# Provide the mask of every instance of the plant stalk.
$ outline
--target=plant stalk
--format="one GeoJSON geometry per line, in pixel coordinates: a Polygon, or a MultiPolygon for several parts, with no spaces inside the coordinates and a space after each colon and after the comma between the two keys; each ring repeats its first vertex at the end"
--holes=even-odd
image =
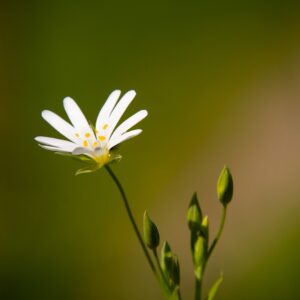
{"type": "Polygon", "coordinates": [[[122,197],[127,213],[134,230],[140,244],[148,262],[153,273],[157,276],[156,270],[145,244],[140,233],[136,223],[133,216],[131,209],[129,205],[127,197],[123,188],[120,182],[112,170],[107,164],[105,168],[117,186],[122,197]]]}
{"type": "Polygon", "coordinates": [[[221,221],[218,232],[215,238],[208,251],[207,259],[206,260],[206,264],[208,260],[213,251],[221,236],[223,231],[226,217],[227,207],[226,205],[223,205],[223,207],[221,221]]]}
{"type": "Polygon", "coordinates": [[[195,300],[201,300],[202,292],[202,279],[195,278],[195,300]]]}

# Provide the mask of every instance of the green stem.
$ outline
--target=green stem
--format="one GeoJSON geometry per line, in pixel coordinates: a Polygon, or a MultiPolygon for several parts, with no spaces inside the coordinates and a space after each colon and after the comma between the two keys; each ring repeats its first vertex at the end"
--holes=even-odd
{"type": "Polygon", "coordinates": [[[105,166],[105,167],[111,177],[117,186],[119,190],[123,200],[126,210],[130,220],[135,232],[139,242],[142,248],[150,267],[156,276],[156,270],[151,258],[146,247],[135,221],[132,213],[124,190],[120,182],[116,176],[108,165],[105,166]]]}
{"type": "Polygon", "coordinates": [[[195,278],[195,300],[201,300],[202,288],[202,279],[195,278]]]}
{"type": "Polygon", "coordinates": [[[177,290],[177,300],[181,300],[182,298],[179,287],[177,290]]]}
{"type": "Polygon", "coordinates": [[[228,206],[224,205],[223,206],[221,221],[220,226],[217,234],[213,242],[208,251],[207,259],[206,260],[206,264],[208,260],[216,245],[220,238],[222,234],[225,222],[226,217],[227,207],[228,206]]]}

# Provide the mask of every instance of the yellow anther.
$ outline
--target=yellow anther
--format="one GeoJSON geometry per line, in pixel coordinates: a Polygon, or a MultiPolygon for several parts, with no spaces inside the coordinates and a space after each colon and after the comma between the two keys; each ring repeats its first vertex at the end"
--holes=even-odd
{"type": "Polygon", "coordinates": [[[98,144],[96,141],[93,143],[93,147],[96,147],[98,144]]]}
{"type": "Polygon", "coordinates": [[[86,147],[88,147],[88,141],[86,140],[83,141],[83,146],[86,147]]]}
{"type": "Polygon", "coordinates": [[[108,128],[108,124],[104,124],[102,128],[104,130],[108,128]]]}
{"type": "Polygon", "coordinates": [[[90,137],[90,133],[85,133],[85,137],[88,138],[90,137]]]}
{"type": "Polygon", "coordinates": [[[100,141],[104,141],[106,139],[105,136],[102,135],[98,136],[98,137],[100,141]]]}
{"type": "Polygon", "coordinates": [[[74,135],[79,138],[81,136],[77,133],[74,135]]]}

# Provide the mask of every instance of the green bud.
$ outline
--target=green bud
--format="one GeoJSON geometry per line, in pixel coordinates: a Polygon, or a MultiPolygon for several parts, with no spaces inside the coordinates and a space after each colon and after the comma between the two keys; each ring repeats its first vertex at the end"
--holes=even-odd
{"type": "Polygon", "coordinates": [[[161,252],[161,267],[166,276],[169,277],[169,271],[172,267],[172,254],[171,249],[167,241],[165,241],[162,247],[161,252]]]}
{"type": "Polygon", "coordinates": [[[202,236],[200,234],[197,239],[194,246],[194,252],[193,254],[194,258],[195,276],[199,279],[201,279],[204,265],[205,263],[207,252],[207,243],[206,239],[202,236]]]}
{"type": "Polygon", "coordinates": [[[178,258],[173,254],[169,245],[167,242],[164,242],[161,252],[161,267],[163,271],[165,277],[171,288],[172,289],[179,285],[180,281],[180,270],[178,258]]]}
{"type": "Polygon", "coordinates": [[[158,247],[160,239],[159,232],[156,226],[152,221],[148,215],[146,211],[145,210],[143,221],[143,227],[144,239],[146,244],[150,249],[154,249],[158,247]]]}
{"type": "Polygon", "coordinates": [[[190,202],[187,215],[188,225],[191,231],[200,230],[202,219],[202,212],[199,203],[198,198],[196,193],[194,193],[190,202]]]}
{"type": "Polygon", "coordinates": [[[223,166],[225,167],[223,168],[218,179],[217,188],[217,192],[219,201],[225,206],[231,201],[233,194],[233,179],[229,169],[227,166],[223,166]]]}

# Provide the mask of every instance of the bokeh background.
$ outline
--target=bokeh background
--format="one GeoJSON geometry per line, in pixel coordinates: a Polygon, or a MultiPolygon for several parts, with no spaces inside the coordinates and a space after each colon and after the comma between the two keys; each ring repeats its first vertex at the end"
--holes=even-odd
{"type": "Polygon", "coordinates": [[[230,207],[224,234],[210,262],[205,283],[205,291],[222,270],[226,277],[217,299],[296,299],[300,299],[299,280],[300,258],[300,184],[300,141],[300,1],[259,0],[243,1],[40,1],[23,1],[1,1],[0,17],[1,89],[0,129],[1,133],[0,260],[0,300],[31,300],[162,299],[161,292],[144,258],[128,220],[118,192],[104,169],[89,175],[74,177],[74,171],[80,167],[78,163],[42,150],[33,140],[35,135],[59,136],[40,116],[41,110],[47,108],[65,117],[61,100],[66,96],[73,96],[90,120],[94,121],[101,106],[110,92],[116,88],[126,91],[134,88],[138,94],[125,116],[143,108],[149,110],[149,117],[139,124],[144,131],[140,137],[122,144],[123,161],[113,167],[127,190],[135,216],[141,226],[143,212],[146,208],[159,227],[162,240],[167,239],[181,261],[183,299],[193,299],[193,274],[189,248],[189,233],[186,223],[186,211],[192,193],[197,190],[204,210],[209,216],[212,237],[217,229],[221,208],[216,198],[216,179],[225,162],[231,168],[235,183],[235,195],[230,207]]]}

